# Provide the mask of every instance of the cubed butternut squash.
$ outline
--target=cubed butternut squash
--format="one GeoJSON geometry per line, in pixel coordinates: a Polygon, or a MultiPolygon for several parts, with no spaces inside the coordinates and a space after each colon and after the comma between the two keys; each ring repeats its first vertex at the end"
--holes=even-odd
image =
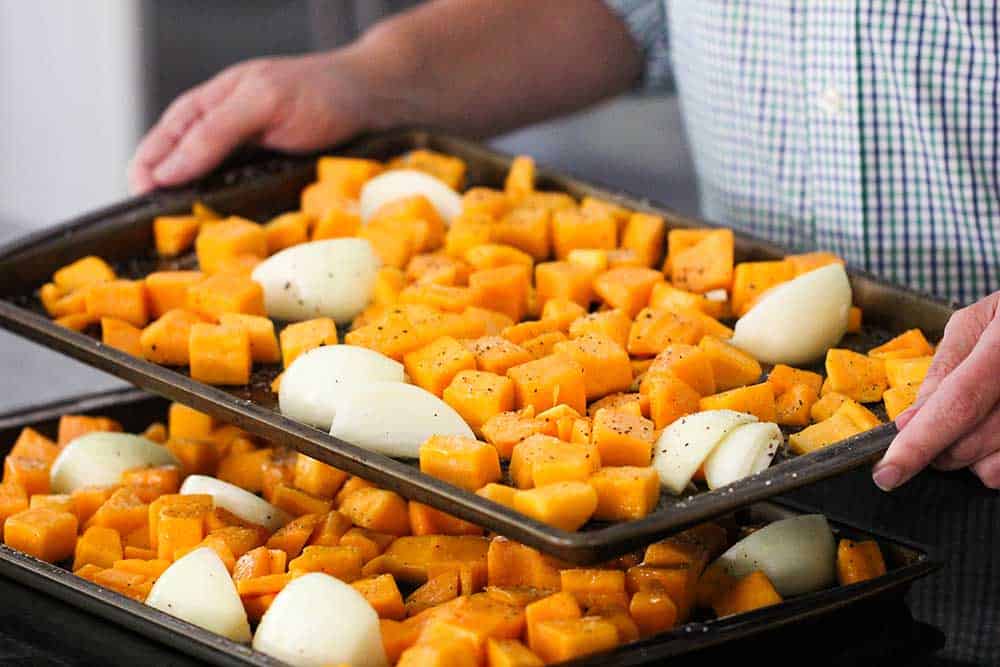
{"type": "Polygon", "coordinates": [[[774,422],[776,418],[775,400],[773,386],[767,382],[757,384],[739,388],[704,397],[699,402],[699,408],[703,411],[707,410],[728,409],[755,415],[760,420],[766,422],[774,422]]]}
{"type": "Polygon", "coordinates": [[[199,283],[205,279],[205,274],[199,271],[158,271],[150,274],[144,279],[151,317],[158,318],[170,310],[185,307],[187,302],[187,293],[190,287],[199,283]]]}
{"type": "Polygon", "coordinates": [[[531,489],[518,491],[514,498],[514,506],[516,510],[536,520],[566,531],[575,531],[591,518],[597,507],[597,494],[593,487],[586,482],[572,481],[562,481],[531,489]]]}
{"type": "Polygon", "coordinates": [[[683,381],[673,376],[667,375],[655,375],[642,385],[649,400],[649,414],[654,423],[656,429],[663,429],[680,418],[698,411],[702,397],[693,389],[683,381]]]}
{"type": "Polygon", "coordinates": [[[613,249],[617,247],[618,226],[614,218],[602,212],[565,209],[554,212],[552,219],[552,234],[554,255],[560,260],[565,259],[572,250],[577,248],[592,249],[613,249]]]}
{"type": "Polygon", "coordinates": [[[355,525],[375,531],[396,535],[405,535],[409,533],[409,516],[405,500],[397,494],[387,490],[372,488],[364,488],[356,491],[345,498],[338,509],[352,520],[355,525]]]}
{"type": "Polygon", "coordinates": [[[108,317],[124,321],[136,327],[144,327],[149,320],[149,312],[145,284],[141,281],[114,280],[94,284],[88,287],[86,293],[86,314],[96,321],[104,317],[108,317]]]}
{"type": "Polygon", "coordinates": [[[77,536],[78,519],[74,514],[45,508],[37,508],[24,510],[7,518],[3,527],[5,545],[47,562],[53,563],[64,560],[73,555],[77,536]]]}
{"type": "Polygon", "coordinates": [[[733,276],[732,291],[732,305],[733,313],[738,317],[744,315],[756,302],[763,293],[777,285],[790,280],[795,277],[795,268],[788,262],[784,260],[775,261],[746,262],[736,265],[733,276]]]}
{"type": "Polygon", "coordinates": [[[668,346],[676,343],[697,344],[704,332],[703,325],[688,314],[650,308],[644,308],[638,313],[630,328],[627,346],[629,354],[636,356],[656,356],[668,346]]]}
{"type": "Polygon", "coordinates": [[[910,329],[881,345],[869,350],[868,355],[886,360],[933,356],[934,348],[926,339],[920,329],[910,329]]]}
{"type": "MultiPolygon", "coordinates": [[[[505,314],[516,322],[522,320],[528,310],[531,279],[531,264],[518,263],[490,268],[482,268],[470,274],[469,285],[477,305],[505,314]]],[[[480,246],[469,251],[468,255],[484,246],[480,246]]],[[[530,263],[531,258],[525,255],[530,263]]]]}
{"type": "Polygon", "coordinates": [[[507,374],[514,384],[517,408],[523,408],[529,405],[539,412],[559,404],[566,404],[582,414],[586,409],[586,389],[582,367],[573,360],[561,355],[551,355],[510,368],[507,374]]]}
{"type": "Polygon", "coordinates": [[[632,250],[636,255],[641,265],[649,267],[657,266],[663,255],[665,236],[665,220],[660,216],[639,212],[632,212],[622,232],[621,247],[632,250]]]}
{"type": "Polygon", "coordinates": [[[848,585],[876,578],[885,574],[887,570],[882,553],[877,542],[871,540],[858,542],[847,539],[841,539],[838,544],[837,559],[837,577],[839,585],[848,585]]]}
{"type": "Polygon", "coordinates": [[[186,309],[215,320],[223,313],[239,313],[251,315],[266,316],[262,287],[247,276],[234,273],[225,272],[212,275],[188,288],[187,294],[186,309]]]}
{"type": "Polygon", "coordinates": [[[140,338],[142,334],[141,329],[127,322],[114,318],[104,317],[100,320],[102,332],[102,343],[107,346],[133,356],[142,357],[143,353],[140,338]]]}
{"type": "Polygon", "coordinates": [[[245,256],[251,256],[263,259],[268,255],[267,235],[263,227],[249,220],[234,216],[202,227],[195,241],[196,252],[201,270],[209,274],[218,272],[239,258],[245,256]]]}
{"type": "Polygon", "coordinates": [[[652,446],[655,439],[653,421],[642,416],[622,411],[609,409],[599,409],[594,415],[591,427],[591,442],[597,446],[602,466],[649,466],[652,455],[652,446]]]}
{"type": "Polygon", "coordinates": [[[615,340],[599,335],[588,335],[556,343],[553,347],[553,354],[569,358],[582,368],[586,398],[590,400],[615,392],[627,390],[632,382],[632,373],[628,353],[615,340]]]}
{"type": "Polygon", "coordinates": [[[200,218],[194,215],[185,215],[181,216],[157,216],[153,222],[153,229],[154,243],[158,254],[163,257],[174,257],[184,253],[192,247],[198,234],[203,222],[200,218]]]}
{"type": "Polygon", "coordinates": [[[781,603],[782,599],[764,573],[760,571],[756,571],[740,579],[718,596],[713,603],[713,609],[719,618],[781,603]]]}
{"type": "Polygon", "coordinates": [[[284,367],[288,368],[297,357],[303,353],[324,345],[334,345],[338,343],[338,337],[336,324],[331,318],[323,317],[290,324],[283,329],[280,334],[280,345],[284,367]]]}
{"type": "Polygon", "coordinates": [[[253,362],[249,335],[246,329],[239,327],[199,323],[192,325],[189,336],[190,372],[192,379],[215,385],[245,385],[249,383],[253,362]]]}
{"type": "Polygon", "coordinates": [[[514,406],[514,385],[510,378],[486,371],[462,370],[456,374],[442,394],[443,400],[456,410],[477,434],[482,433],[482,427],[491,418],[499,414],[513,410],[514,406]]]}
{"type": "Polygon", "coordinates": [[[409,377],[413,383],[440,397],[460,371],[474,371],[476,363],[474,354],[452,337],[442,337],[404,356],[404,366],[409,377]]]}
{"type": "Polygon", "coordinates": [[[53,274],[52,282],[66,293],[71,292],[94,285],[115,280],[116,276],[115,272],[107,262],[97,256],[87,256],[61,268],[53,274]]]}
{"type": "Polygon", "coordinates": [[[866,356],[849,350],[834,348],[827,351],[825,366],[830,390],[842,394],[862,403],[879,401],[888,385],[885,363],[883,360],[866,356]]]}
{"type": "Polygon", "coordinates": [[[276,363],[281,360],[278,339],[275,333],[273,321],[263,316],[232,313],[224,313],[219,316],[219,323],[224,326],[241,327],[246,330],[249,337],[251,349],[251,356],[253,361],[268,364],[276,363]]]}
{"type": "Polygon", "coordinates": [[[420,446],[420,468],[422,472],[470,491],[474,491],[488,483],[499,481],[501,474],[497,450],[492,445],[460,436],[433,436],[420,446]]]}
{"type": "Polygon", "coordinates": [[[167,312],[141,331],[139,341],[143,358],[161,365],[184,366],[190,364],[190,340],[191,328],[196,324],[206,322],[201,316],[188,310],[174,309],[167,312]]]}
{"type": "Polygon", "coordinates": [[[698,345],[707,356],[712,369],[717,391],[724,391],[755,383],[759,380],[762,373],[761,365],[753,357],[739,349],[713,336],[704,336],[698,345]]]}
{"type": "Polygon", "coordinates": [[[103,569],[113,567],[115,563],[123,558],[123,549],[120,534],[112,528],[99,526],[92,526],[76,541],[73,568],[74,572],[87,564],[95,565],[103,569]]]}
{"type": "Polygon", "coordinates": [[[593,276],[591,272],[584,267],[565,261],[541,262],[535,266],[535,284],[538,302],[543,306],[549,298],[561,298],[573,301],[587,309],[594,296],[592,285],[593,276]]]}
{"type": "MultiPolygon", "coordinates": [[[[733,279],[734,248],[735,242],[732,230],[719,229],[711,231],[693,245],[675,254],[671,247],[670,262],[670,273],[673,284],[681,289],[701,294],[716,289],[730,289],[733,279]]],[[[672,230],[670,234],[671,243],[676,230],[672,230]]]]}
{"type": "Polygon", "coordinates": [[[660,495],[659,479],[654,469],[647,466],[607,466],[600,469],[590,477],[589,482],[596,492],[598,501],[594,516],[596,520],[615,521],[632,520],[644,517],[655,509],[660,495]]]}
{"type": "Polygon", "coordinates": [[[522,205],[514,208],[504,214],[490,228],[492,240],[517,248],[530,255],[537,261],[545,260],[549,257],[551,250],[551,211],[541,208],[522,205]]]}
{"type": "Polygon", "coordinates": [[[609,306],[625,311],[630,317],[634,317],[640,310],[648,304],[653,286],[662,281],[663,277],[661,272],[646,267],[619,267],[602,273],[595,278],[593,283],[596,294],[609,306]]]}

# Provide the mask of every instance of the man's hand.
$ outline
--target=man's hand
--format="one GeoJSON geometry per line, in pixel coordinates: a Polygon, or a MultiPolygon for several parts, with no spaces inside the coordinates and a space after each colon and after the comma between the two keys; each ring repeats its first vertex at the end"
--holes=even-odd
{"type": "Polygon", "coordinates": [[[357,82],[352,68],[336,54],[324,53],[302,57],[253,60],[233,66],[176,99],[140,143],[130,167],[130,188],[138,194],[158,187],[177,185],[202,175],[217,165],[237,146],[247,141],[255,141],[261,146],[288,151],[307,151],[331,145],[364,129],[368,116],[364,100],[365,86],[357,82]]]}
{"type": "Polygon", "coordinates": [[[990,488],[1000,488],[1000,291],[955,313],[948,323],[928,374],[922,385],[915,404],[896,418],[900,432],[873,473],[874,482],[883,490],[890,490],[904,483],[930,463],[945,471],[968,467],[990,488]]]}

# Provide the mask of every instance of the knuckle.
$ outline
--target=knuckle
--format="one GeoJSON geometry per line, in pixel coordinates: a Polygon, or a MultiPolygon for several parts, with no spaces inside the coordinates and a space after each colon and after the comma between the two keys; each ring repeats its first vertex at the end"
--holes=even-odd
{"type": "Polygon", "coordinates": [[[985,486],[991,489],[996,490],[1000,489],[1000,467],[993,466],[983,470],[974,470],[977,476],[985,486]]]}

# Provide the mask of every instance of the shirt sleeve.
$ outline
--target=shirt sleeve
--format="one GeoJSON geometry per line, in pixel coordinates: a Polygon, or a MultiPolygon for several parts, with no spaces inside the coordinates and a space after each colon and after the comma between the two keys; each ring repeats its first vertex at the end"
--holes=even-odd
{"type": "Polygon", "coordinates": [[[640,49],[644,60],[643,72],[636,88],[648,92],[659,92],[673,90],[673,77],[670,54],[667,21],[667,0],[605,0],[608,7],[624,21],[633,39],[640,49]]]}

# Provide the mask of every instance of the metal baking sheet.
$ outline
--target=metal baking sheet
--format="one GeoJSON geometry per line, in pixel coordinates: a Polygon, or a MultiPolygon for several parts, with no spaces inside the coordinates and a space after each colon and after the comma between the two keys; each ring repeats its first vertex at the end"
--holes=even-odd
{"type": "MultiPolygon", "coordinates": [[[[281,416],[268,386],[280,367],[257,368],[248,387],[218,388],[193,381],[185,371],[160,366],[104,346],[94,333],[79,333],[60,327],[46,316],[35,292],[61,266],[91,253],[110,260],[122,276],[139,278],[154,270],[195,265],[193,256],[161,261],[152,251],[152,219],[157,216],[187,212],[197,199],[223,212],[260,220],[297,207],[300,190],[315,177],[315,157],[268,156],[222,170],[194,186],[135,198],[25,238],[0,249],[0,325],[135,384],[231,422],[277,444],[286,445],[376,483],[564,559],[581,563],[605,560],[690,525],[734,509],[870,463],[885,450],[896,432],[891,423],[805,456],[782,456],[766,471],[723,488],[679,499],[664,493],[657,510],[641,520],[615,524],[592,523],[576,534],[550,527],[490,501],[420,473],[415,464],[373,453],[281,416]]],[[[866,324],[862,333],[845,338],[844,346],[866,349],[905,329],[917,327],[937,339],[953,309],[949,305],[851,270],[855,302],[864,309],[866,324]]],[[[469,141],[414,129],[362,138],[332,153],[385,159],[416,148],[429,148],[461,157],[467,162],[469,185],[501,186],[511,158],[469,141]]],[[[606,198],[630,208],[664,215],[669,227],[705,226],[704,222],[678,216],[664,207],[540,168],[538,188],[606,198]]],[[[782,257],[788,250],[737,232],[737,261],[782,257]]]]}
{"type": "MultiPolygon", "coordinates": [[[[566,667],[598,667],[612,661],[616,665],[658,664],[664,659],[759,634],[835,611],[864,600],[902,594],[912,582],[942,567],[940,559],[927,547],[830,519],[837,536],[858,540],[875,539],[881,546],[888,568],[887,574],[877,579],[792,598],[778,605],[727,618],[689,623],[659,635],[621,646],[612,653],[606,653],[566,663],[566,667]]],[[[0,574],[214,665],[279,666],[282,662],[73,575],[68,569],[38,560],[0,544],[0,574]]],[[[91,395],[0,415],[0,457],[7,455],[22,427],[29,426],[54,438],[61,414],[92,414],[109,416],[122,422],[126,430],[140,431],[153,421],[164,419],[168,403],[163,399],[132,388],[91,395]]],[[[740,522],[771,521],[816,510],[786,502],[762,502],[737,512],[740,522]]]]}

